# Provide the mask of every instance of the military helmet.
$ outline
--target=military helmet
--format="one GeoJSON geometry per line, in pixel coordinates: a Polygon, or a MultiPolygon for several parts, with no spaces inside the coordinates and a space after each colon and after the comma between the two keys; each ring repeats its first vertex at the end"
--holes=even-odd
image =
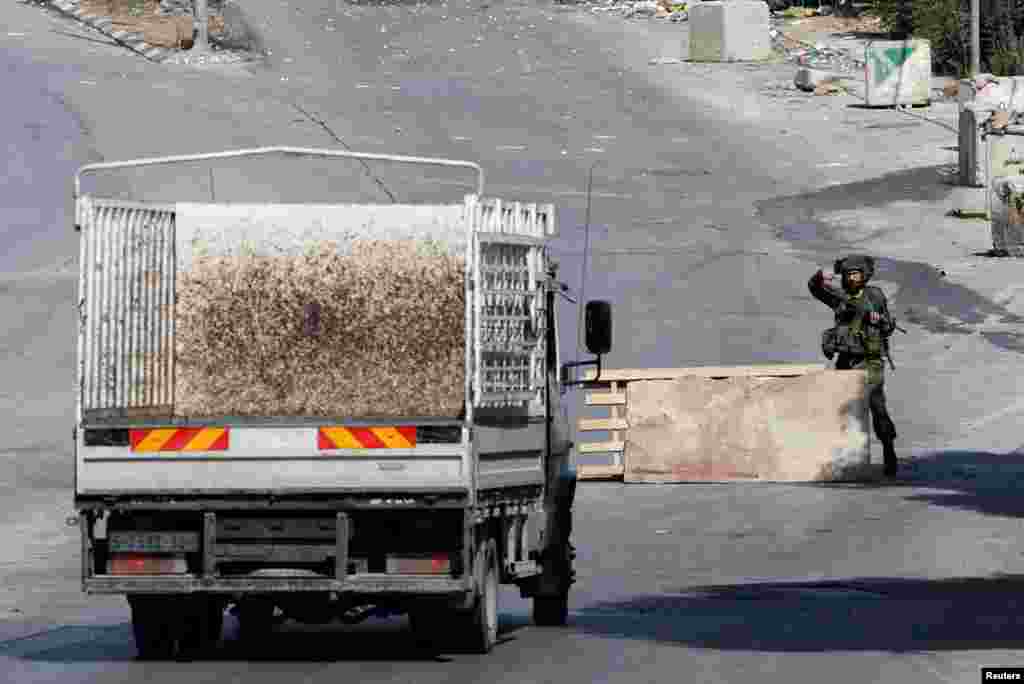
{"type": "Polygon", "coordinates": [[[853,255],[837,260],[834,265],[834,272],[837,274],[846,274],[852,271],[861,271],[864,275],[864,283],[868,282],[874,274],[875,268],[875,261],[873,257],[865,255],[853,255]]]}

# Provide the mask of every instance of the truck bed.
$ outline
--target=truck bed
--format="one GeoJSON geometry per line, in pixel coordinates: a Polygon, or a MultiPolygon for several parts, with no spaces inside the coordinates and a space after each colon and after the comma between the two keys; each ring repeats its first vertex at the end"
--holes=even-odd
{"type": "MultiPolygon", "coordinates": [[[[461,490],[473,497],[483,489],[540,485],[544,480],[542,456],[546,447],[547,371],[545,289],[549,271],[545,245],[556,233],[553,207],[468,196],[457,202],[430,204],[375,204],[159,203],[96,197],[77,195],[76,222],[81,233],[78,407],[76,426],[76,496],[276,493],[461,490]],[[296,355],[294,347],[279,344],[266,359],[260,335],[237,335],[236,328],[249,319],[217,300],[210,312],[183,305],[179,286],[206,258],[267,260],[279,265],[326,246],[352,256],[356,245],[415,244],[430,254],[458,255],[464,265],[464,294],[457,302],[409,297],[418,304],[395,320],[393,302],[402,300],[404,271],[381,290],[373,279],[352,290],[354,304],[321,324],[333,299],[327,303],[256,298],[257,302],[287,301],[289,314],[255,332],[295,331],[309,361],[279,397],[246,380],[248,370],[280,374],[279,361],[296,355]],[[412,359],[418,339],[402,340],[404,321],[433,305],[464,325],[464,340],[445,362],[412,378],[390,359],[408,345],[412,359]],[[218,383],[202,389],[204,398],[224,398],[224,413],[249,410],[233,406],[236,391],[259,395],[254,412],[244,416],[217,416],[216,401],[199,412],[182,395],[195,390],[196,368],[189,366],[190,384],[182,388],[182,347],[221,344],[221,337],[187,336],[197,320],[229,326],[231,346],[209,356],[209,372],[218,383]],[[338,343],[353,326],[387,328],[391,356],[373,357],[374,345],[358,347],[358,368],[338,343]],[[438,399],[441,385],[458,387],[456,403],[438,399]],[[406,415],[400,407],[419,402],[423,415],[406,415]],[[380,299],[359,295],[375,288],[380,299]],[[397,403],[398,393],[418,401],[397,403]],[[345,390],[329,397],[322,388],[345,390]],[[305,312],[298,326],[292,312],[305,312]],[[304,401],[307,395],[330,401],[304,401]],[[442,419],[453,409],[462,415],[442,419]]],[[[271,148],[89,165],[79,173],[275,153],[317,157],[385,157],[329,150],[271,148]]],[[[392,161],[479,169],[472,163],[392,157],[392,161]]],[[[236,282],[229,295],[249,291],[236,282]]]]}

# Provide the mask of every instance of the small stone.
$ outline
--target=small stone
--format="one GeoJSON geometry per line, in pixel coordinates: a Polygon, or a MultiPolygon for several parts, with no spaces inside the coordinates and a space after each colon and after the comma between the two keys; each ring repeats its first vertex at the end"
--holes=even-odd
{"type": "Polygon", "coordinates": [[[833,82],[840,79],[834,74],[824,71],[807,68],[801,68],[797,72],[794,78],[794,85],[801,90],[808,92],[813,92],[819,85],[833,82]]]}

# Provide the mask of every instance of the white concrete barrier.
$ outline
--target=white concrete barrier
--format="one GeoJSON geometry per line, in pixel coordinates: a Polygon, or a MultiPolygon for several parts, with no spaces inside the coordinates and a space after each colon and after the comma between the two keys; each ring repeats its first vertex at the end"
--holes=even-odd
{"type": "Polygon", "coordinates": [[[773,54],[770,35],[770,13],[767,3],[760,0],[728,0],[724,1],[697,1],[688,6],[690,30],[689,61],[710,62],[755,61],[769,59],[773,54]]]}

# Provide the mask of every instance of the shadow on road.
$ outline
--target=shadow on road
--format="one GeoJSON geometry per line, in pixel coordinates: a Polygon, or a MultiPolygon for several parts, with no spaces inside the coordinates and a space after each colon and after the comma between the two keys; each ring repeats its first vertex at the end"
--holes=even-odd
{"type": "MultiPolygon", "coordinates": [[[[953,579],[857,578],[810,582],[759,582],[681,588],[677,593],[633,596],[627,599],[593,604],[571,615],[569,626],[554,633],[642,641],[699,649],[785,653],[874,652],[902,653],[974,650],[1014,650],[1024,648],[1024,575],[953,579]]],[[[248,647],[235,639],[229,625],[224,643],[203,662],[351,662],[446,663],[472,656],[435,652],[416,645],[401,619],[349,628],[285,625],[265,641],[248,647]]],[[[136,660],[130,625],[71,626],[0,644],[0,657],[59,664],[124,663],[136,660]]],[[[516,648],[517,632],[530,623],[524,616],[503,616],[497,650],[516,648]]],[[[176,667],[175,663],[147,663],[149,668],[176,667]]]]}
{"type": "MultiPolygon", "coordinates": [[[[882,207],[901,200],[932,203],[947,200],[955,188],[944,182],[945,165],[912,168],[861,181],[831,186],[805,193],[777,197],[757,202],[755,206],[763,220],[770,225],[784,227],[788,223],[813,220],[820,215],[846,210],[857,210],[869,207],[882,207]]],[[[829,241],[829,246],[834,246],[834,242],[841,242],[841,231],[829,230],[823,226],[825,233],[818,237],[829,241]]]]}
{"type": "Polygon", "coordinates": [[[795,485],[819,488],[847,489],[913,488],[916,492],[907,496],[908,500],[973,511],[988,515],[1024,518],[1024,496],[1020,495],[1024,487],[1024,446],[1014,451],[1003,454],[971,450],[940,451],[901,461],[899,475],[894,479],[882,478],[880,464],[872,466],[870,479],[866,481],[805,483],[795,485]]]}
{"type": "MultiPolygon", "coordinates": [[[[942,181],[942,166],[928,166],[890,174],[865,181],[834,186],[804,194],[774,198],[755,204],[760,220],[774,230],[774,236],[809,257],[833,256],[846,252],[872,251],[872,246],[890,234],[905,229],[901,224],[882,222],[875,226],[870,218],[859,221],[855,217],[870,209],[878,210],[897,202],[943,203],[954,189],[942,181]]],[[[928,263],[897,260],[878,255],[875,280],[889,283],[890,308],[899,321],[914,324],[935,333],[975,334],[976,327],[991,319],[1011,325],[1024,323],[1024,318],[968,288],[951,281],[940,267],[928,263]]],[[[1024,335],[1016,333],[987,333],[983,334],[993,346],[1009,351],[1024,352],[1024,335]]],[[[898,365],[900,346],[913,340],[900,335],[894,339],[894,354],[898,365]]]]}
{"type": "MultiPolygon", "coordinates": [[[[206,662],[235,662],[242,661],[265,662],[447,662],[466,655],[443,649],[427,648],[416,643],[404,619],[376,621],[352,627],[336,625],[317,626],[288,623],[274,631],[269,638],[250,644],[237,640],[237,623],[229,616],[226,620],[225,638],[213,652],[195,660],[206,662]]],[[[7,657],[52,663],[130,662],[138,660],[130,624],[97,626],[64,626],[25,638],[0,643],[0,658],[7,657]]],[[[529,622],[503,616],[495,651],[516,640],[515,633],[529,622]]]]}
{"type": "Polygon", "coordinates": [[[1020,495],[1024,486],[1024,453],[1019,449],[1013,452],[1002,454],[973,451],[945,451],[921,457],[908,464],[906,473],[901,478],[901,482],[944,490],[911,495],[907,499],[1005,517],[1024,517],[1024,498],[1020,495]]]}
{"type": "Polygon", "coordinates": [[[623,601],[596,605],[579,613],[571,624],[578,630],[599,636],[646,640],[695,648],[779,652],[841,652],[874,651],[899,652],[1009,649],[1024,647],[1024,619],[1019,612],[1024,603],[1024,576],[953,580],[925,580],[878,578],[805,583],[757,583],[693,588],[676,595],[642,596],[623,601]]]}

